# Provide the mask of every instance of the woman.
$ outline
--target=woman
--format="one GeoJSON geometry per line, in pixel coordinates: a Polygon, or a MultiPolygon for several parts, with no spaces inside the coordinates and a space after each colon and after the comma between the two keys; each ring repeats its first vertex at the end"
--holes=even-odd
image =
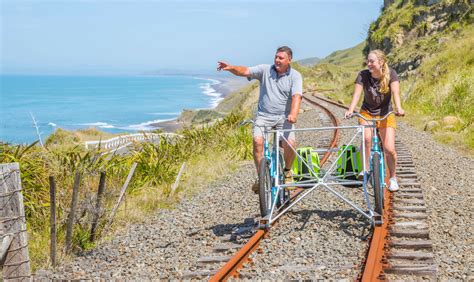
{"type": "MultiPolygon", "coordinates": [[[[346,118],[351,116],[360,98],[362,91],[364,91],[364,98],[360,114],[367,118],[371,118],[382,117],[392,110],[391,99],[393,95],[397,115],[404,116],[404,111],[400,105],[399,84],[399,80],[396,72],[388,66],[385,54],[380,50],[373,50],[368,54],[366,63],[369,68],[360,72],[355,82],[355,87],[351,104],[345,114],[346,118]]],[[[376,123],[380,133],[387,162],[390,174],[390,178],[389,191],[397,191],[399,188],[396,177],[396,164],[395,137],[396,123],[394,115],[389,115],[387,119],[376,123]]],[[[371,148],[372,132],[371,128],[365,128],[365,148],[370,148],[371,148]]],[[[365,156],[366,167],[368,167],[370,154],[370,150],[366,149],[365,156]]],[[[364,119],[359,119],[360,125],[366,125],[368,124],[364,119]]]]}

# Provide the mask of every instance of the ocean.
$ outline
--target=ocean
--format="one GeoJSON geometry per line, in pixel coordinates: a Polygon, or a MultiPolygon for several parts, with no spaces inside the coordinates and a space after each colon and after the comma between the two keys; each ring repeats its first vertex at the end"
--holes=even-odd
{"type": "Polygon", "coordinates": [[[54,76],[32,75],[0,75],[0,141],[12,143],[29,143],[38,139],[32,116],[36,121],[43,141],[58,127],[69,130],[94,127],[100,130],[115,133],[129,132],[133,133],[155,129],[151,124],[177,118],[183,109],[191,109],[214,108],[222,98],[222,94],[217,92],[213,87],[221,82],[214,79],[199,78],[188,76],[54,76]]]}

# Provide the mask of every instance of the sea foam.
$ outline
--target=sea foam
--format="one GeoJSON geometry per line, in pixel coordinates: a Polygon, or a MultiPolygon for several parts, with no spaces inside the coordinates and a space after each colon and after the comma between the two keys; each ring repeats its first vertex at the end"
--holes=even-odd
{"type": "Polygon", "coordinates": [[[91,123],[80,123],[77,125],[88,126],[103,128],[107,128],[112,129],[110,128],[115,128],[115,126],[109,124],[104,122],[95,122],[91,123]]]}
{"type": "Polygon", "coordinates": [[[127,130],[144,131],[148,131],[157,129],[159,127],[154,126],[154,124],[162,122],[170,121],[175,120],[174,118],[172,119],[161,119],[149,121],[138,124],[131,125],[124,127],[116,127],[119,129],[127,130]]]}
{"type": "Polygon", "coordinates": [[[215,108],[224,98],[222,97],[222,93],[216,91],[213,87],[214,85],[221,84],[221,82],[217,80],[213,79],[206,79],[210,82],[206,83],[201,83],[200,86],[201,90],[202,88],[202,93],[208,96],[212,97],[210,103],[211,108],[215,108]]]}

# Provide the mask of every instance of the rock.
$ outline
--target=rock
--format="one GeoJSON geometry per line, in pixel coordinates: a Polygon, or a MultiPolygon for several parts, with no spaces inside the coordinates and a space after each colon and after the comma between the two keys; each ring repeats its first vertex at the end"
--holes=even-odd
{"type": "Polygon", "coordinates": [[[456,126],[452,125],[447,125],[443,127],[443,130],[448,131],[456,131],[456,126]]]}
{"type": "Polygon", "coordinates": [[[446,125],[456,125],[460,123],[459,117],[458,119],[456,116],[445,116],[442,120],[443,124],[446,125]]]}
{"type": "Polygon", "coordinates": [[[433,121],[430,121],[425,124],[424,131],[429,131],[431,132],[435,130],[440,125],[438,121],[437,121],[431,120],[433,121]]]}
{"type": "Polygon", "coordinates": [[[429,6],[437,4],[441,2],[441,0],[429,0],[426,5],[429,6]]]}

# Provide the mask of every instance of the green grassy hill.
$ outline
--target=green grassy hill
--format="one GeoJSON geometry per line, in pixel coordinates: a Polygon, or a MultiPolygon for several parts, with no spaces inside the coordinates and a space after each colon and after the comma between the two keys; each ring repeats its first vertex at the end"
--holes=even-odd
{"type": "Polygon", "coordinates": [[[312,58],[308,58],[296,61],[296,63],[297,63],[301,65],[306,67],[310,67],[315,65],[321,61],[321,59],[317,57],[310,57],[312,58]]]}
{"type": "Polygon", "coordinates": [[[296,63],[292,64],[296,69],[301,72],[304,78],[305,90],[311,92],[317,91],[316,92],[324,94],[330,98],[348,102],[350,98],[350,93],[352,93],[353,83],[358,72],[362,68],[364,59],[363,50],[366,42],[361,42],[361,43],[353,47],[347,49],[336,51],[324,58],[317,64],[311,67],[306,67],[296,63]]]}
{"type": "Polygon", "coordinates": [[[357,45],[353,47],[341,50],[336,51],[332,53],[328,56],[322,59],[319,63],[322,64],[332,64],[350,69],[356,71],[360,69],[363,65],[364,57],[362,51],[365,46],[365,42],[362,42],[357,45]]]}
{"type": "Polygon", "coordinates": [[[308,90],[320,92],[331,98],[348,103],[351,98],[354,81],[358,71],[364,68],[363,61],[369,50],[382,49],[387,55],[390,65],[397,70],[401,79],[401,93],[403,106],[407,111],[406,121],[422,130],[430,131],[438,141],[452,145],[473,155],[474,149],[474,135],[473,131],[474,107],[474,32],[472,8],[473,4],[466,0],[448,0],[434,1],[412,0],[397,0],[383,10],[380,16],[369,28],[367,40],[351,48],[335,52],[320,61],[317,65],[310,67],[295,65],[305,77],[305,85],[308,90]]]}

